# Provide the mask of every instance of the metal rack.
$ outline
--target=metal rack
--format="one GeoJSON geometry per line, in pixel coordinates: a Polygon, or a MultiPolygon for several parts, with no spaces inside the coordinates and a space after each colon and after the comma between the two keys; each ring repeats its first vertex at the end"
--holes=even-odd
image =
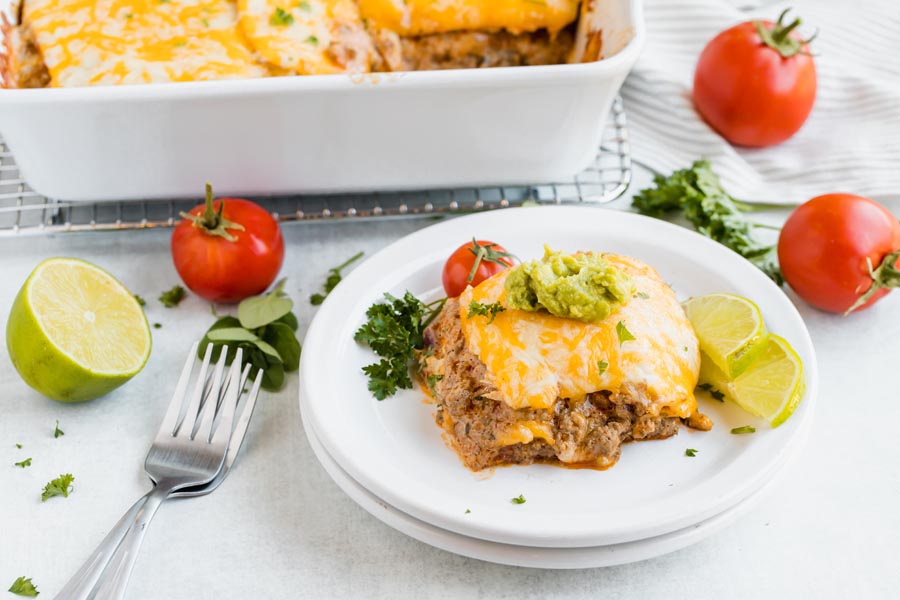
{"type": "MultiPolygon", "coordinates": [[[[359,194],[254,198],[282,222],[291,222],[346,218],[377,218],[396,216],[461,213],[533,204],[607,203],[621,196],[630,184],[632,169],[625,114],[621,99],[616,99],[597,155],[591,166],[568,181],[526,186],[508,186],[359,194]]],[[[173,226],[180,221],[179,212],[188,210],[197,203],[198,199],[101,202],[64,202],[47,198],[30,189],[19,173],[11,153],[0,138],[0,237],[76,232],[145,229],[173,226]]]]}

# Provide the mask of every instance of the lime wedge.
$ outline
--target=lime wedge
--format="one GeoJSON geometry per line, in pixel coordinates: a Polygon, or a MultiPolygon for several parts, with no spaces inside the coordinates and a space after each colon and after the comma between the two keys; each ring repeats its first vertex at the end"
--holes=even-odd
{"type": "Polygon", "coordinates": [[[35,268],[15,298],[10,314],[6,331],[9,354],[15,367],[26,383],[39,392],[55,400],[67,402],[85,401],[104,395],[129,380],[141,370],[148,359],[151,347],[151,336],[146,317],[131,292],[107,272],[87,262],[69,258],[55,258],[44,261],[35,268]]]}
{"type": "Polygon", "coordinates": [[[805,389],[802,361],[787,341],[779,336],[771,334],[764,351],[741,375],[731,381],[705,353],[701,353],[700,386],[705,388],[714,396],[721,394],[733,401],[750,413],[768,420],[773,427],[777,427],[789,418],[799,404],[805,389]]]}
{"type": "Polygon", "coordinates": [[[732,380],[745,371],[765,349],[769,335],[758,307],[748,299],[732,294],[717,293],[688,299],[684,304],[685,311],[698,337],[701,350],[732,380]]]}

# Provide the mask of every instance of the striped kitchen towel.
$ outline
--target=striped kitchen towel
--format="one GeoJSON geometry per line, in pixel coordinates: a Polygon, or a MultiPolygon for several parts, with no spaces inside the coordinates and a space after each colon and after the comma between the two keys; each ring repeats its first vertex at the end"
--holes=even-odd
{"type": "Polygon", "coordinates": [[[701,156],[710,159],[731,194],[743,200],[797,204],[822,193],[850,192],[881,200],[900,199],[900,0],[795,0],[789,3],[778,2],[743,11],[736,8],[743,2],[719,0],[644,0],[648,39],[644,51],[623,89],[635,162],[665,174],[688,165],[701,156]],[[775,19],[787,7],[804,20],[800,30],[805,38],[819,29],[813,48],[818,78],[818,93],[811,116],[797,135],[780,145],[764,149],[740,149],[731,146],[703,122],[692,106],[691,94],[695,64],[704,45],[720,31],[736,23],[755,18],[775,19]]]}

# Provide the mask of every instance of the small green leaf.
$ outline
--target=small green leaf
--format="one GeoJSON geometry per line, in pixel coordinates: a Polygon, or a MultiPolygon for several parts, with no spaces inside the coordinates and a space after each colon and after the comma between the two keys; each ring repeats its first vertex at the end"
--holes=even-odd
{"type": "Polygon", "coordinates": [[[274,26],[290,26],[294,21],[294,17],[290,13],[279,7],[276,8],[270,19],[270,24],[274,26]]]}
{"type": "Polygon", "coordinates": [[[239,327],[233,327],[229,328],[222,328],[211,330],[207,333],[207,338],[214,342],[256,342],[260,338],[246,329],[239,327]]]}
{"type": "Polygon", "coordinates": [[[156,329],[160,329],[162,326],[162,324],[160,323],[154,323],[153,326],[156,329]]]}
{"type": "Polygon", "coordinates": [[[743,426],[731,429],[731,434],[748,434],[755,433],[756,431],[755,427],[749,426],[743,426]]]}
{"type": "Polygon", "coordinates": [[[176,285],[169,290],[162,293],[158,299],[166,308],[172,308],[177,306],[187,297],[186,289],[179,285],[176,285]]]}
{"type": "Polygon", "coordinates": [[[619,321],[616,326],[616,331],[620,345],[627,341],[632,341],[636,339],[626,327],[624,321],[619,321]]]}
{"type": "Polygon", "coordinates": [[[301,345],[297,340],[293,330],[287,325],[281,322],[277,322],[266,326],[266,330],[263,339],[271,345],[277,352],[280,356],[283,362],[285,371],[290,372],[294,371],[298,369],[301,352],[301,345]]]}
{"type": "Polygon", "coordinates": [[[16,443],[15,445],[17,449],[22,449],[22,444],[16,443]]]}
{"type": "Polygon", "coordinates": [[[289,313],[293,306],[293,302],[283,291],[285,280],[281,279],[270,293],[245,299],[238,305],[238,319],[242,327],[253,330],[273,322],[289,313]]]}
{"type": "Polygon", "coordinates": [[[277,391],[283,387],[285,378],[283,366],[280,364],[273,364],[264,370],[263,374],[262,387],[271,391],[277,391]]]}
{"type": "Polygon", "coordinates": [[[141,307],[146,306],[146,301],[140,296],[134,293],[134,297],[137,302],[141,307]]]}
{"type": "Polygon", "coordinates": [[[636,295],[642,299],[649,299],[650,297],[650,295],[645,292],[639,291],[636,295]]]}
{"type": "Polygon", "coordinates": [[[32,458],[29,457],[23,461],[14,463],[14,465],[23,468],[30,467],[32,464],[32,458]]]}
{"type": "Polygon", "coordinates": [[[269,365],[276,364],[283,365],[283,359],[277,350],[272,346],[266,342],[260,339],[258,339],[252,343],[266,355],[266,360],[269,365]]]}
{"type": "Polygon", "coordinates": [[[695,457],[698,451],[695,449],[689,448],[685,450],[685,455],[689,457],[695,457]]]}
{"type": "Polygon", "coordinates": [[[59,427],[59,422],[60,421],[56,420],[56,424],[54,432],[54,438],[58,438],[61,436],[65,435],[64,431],[62,431],[59,427]]]}
{"type": "Polygon", "coordinates": [[[519,496],[511,499],[511,503],[518,505],[523,504],[527,501],[521,493],[519,496]]]}
{"type": "Polygon", "coordinates": [[[471,512],[471,510],[467,508],[464,514],[470,514],[471,512]]]}
{"type": "Polygon", "coordinates": [[[318,43],[318,38],[313,35],[309,35],[305,40],[305,42],[313,45],[317,45],[318,43]]]}
{"type": "Polygon", "coordinates": [[[299,327],[299,323],[297,318],[292,311],[277,319],[272,323],[282,323],[290,327],[292,331],[297,331],[299,327]]]}
{"type": "Polygon", "coordinates": [[[72,485],[71,485],[75,478],[70,474],[61,474],[59,477],[47,483],[44,487],[41,498],[43,502],[52,497],[59,496],[68,497],[71,491],[72,485]]]}
{"type": "Polygon", "coordinates": [[[8,591],[14,594],[25,597],[35,597],[39,595],[39,593],[32,582],[32,578],[18,577],[11,586],[8,591]]]}
{"type": "Polygon", "coordinates": [[[602,360],[597,363],[599,374],[602,375],[607,370],[608,366],[609,366],[607,362],[602,360]]]}

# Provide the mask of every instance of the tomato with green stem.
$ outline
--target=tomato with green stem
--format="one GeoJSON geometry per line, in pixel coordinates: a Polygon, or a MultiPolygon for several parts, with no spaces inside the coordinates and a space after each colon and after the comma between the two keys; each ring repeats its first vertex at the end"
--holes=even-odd
{"type": "Polygon", "coordinates": [[[455,250],[445,263],[442,274],[442,281],[444,289],[448,297],[458,297],[469,285],[476,286],[485,280],[515,264],[515,257],[498,244],[488,241],[473,238],[471,242],[464,244],[455,250]]]}
{"type": "Polygon", "coordinates": [[[284,243],[278,223],[267,210],[249,200],[237,198],[222,198],[214,201],[211,184],[206,184],[206,202],[181,215],[184,219],[175,229],[171,241],[171,249],[175,268],[187,287],[200,296],[212,302],[232,303],[263,293],[276,278],[284,259],[284,243]]]}

